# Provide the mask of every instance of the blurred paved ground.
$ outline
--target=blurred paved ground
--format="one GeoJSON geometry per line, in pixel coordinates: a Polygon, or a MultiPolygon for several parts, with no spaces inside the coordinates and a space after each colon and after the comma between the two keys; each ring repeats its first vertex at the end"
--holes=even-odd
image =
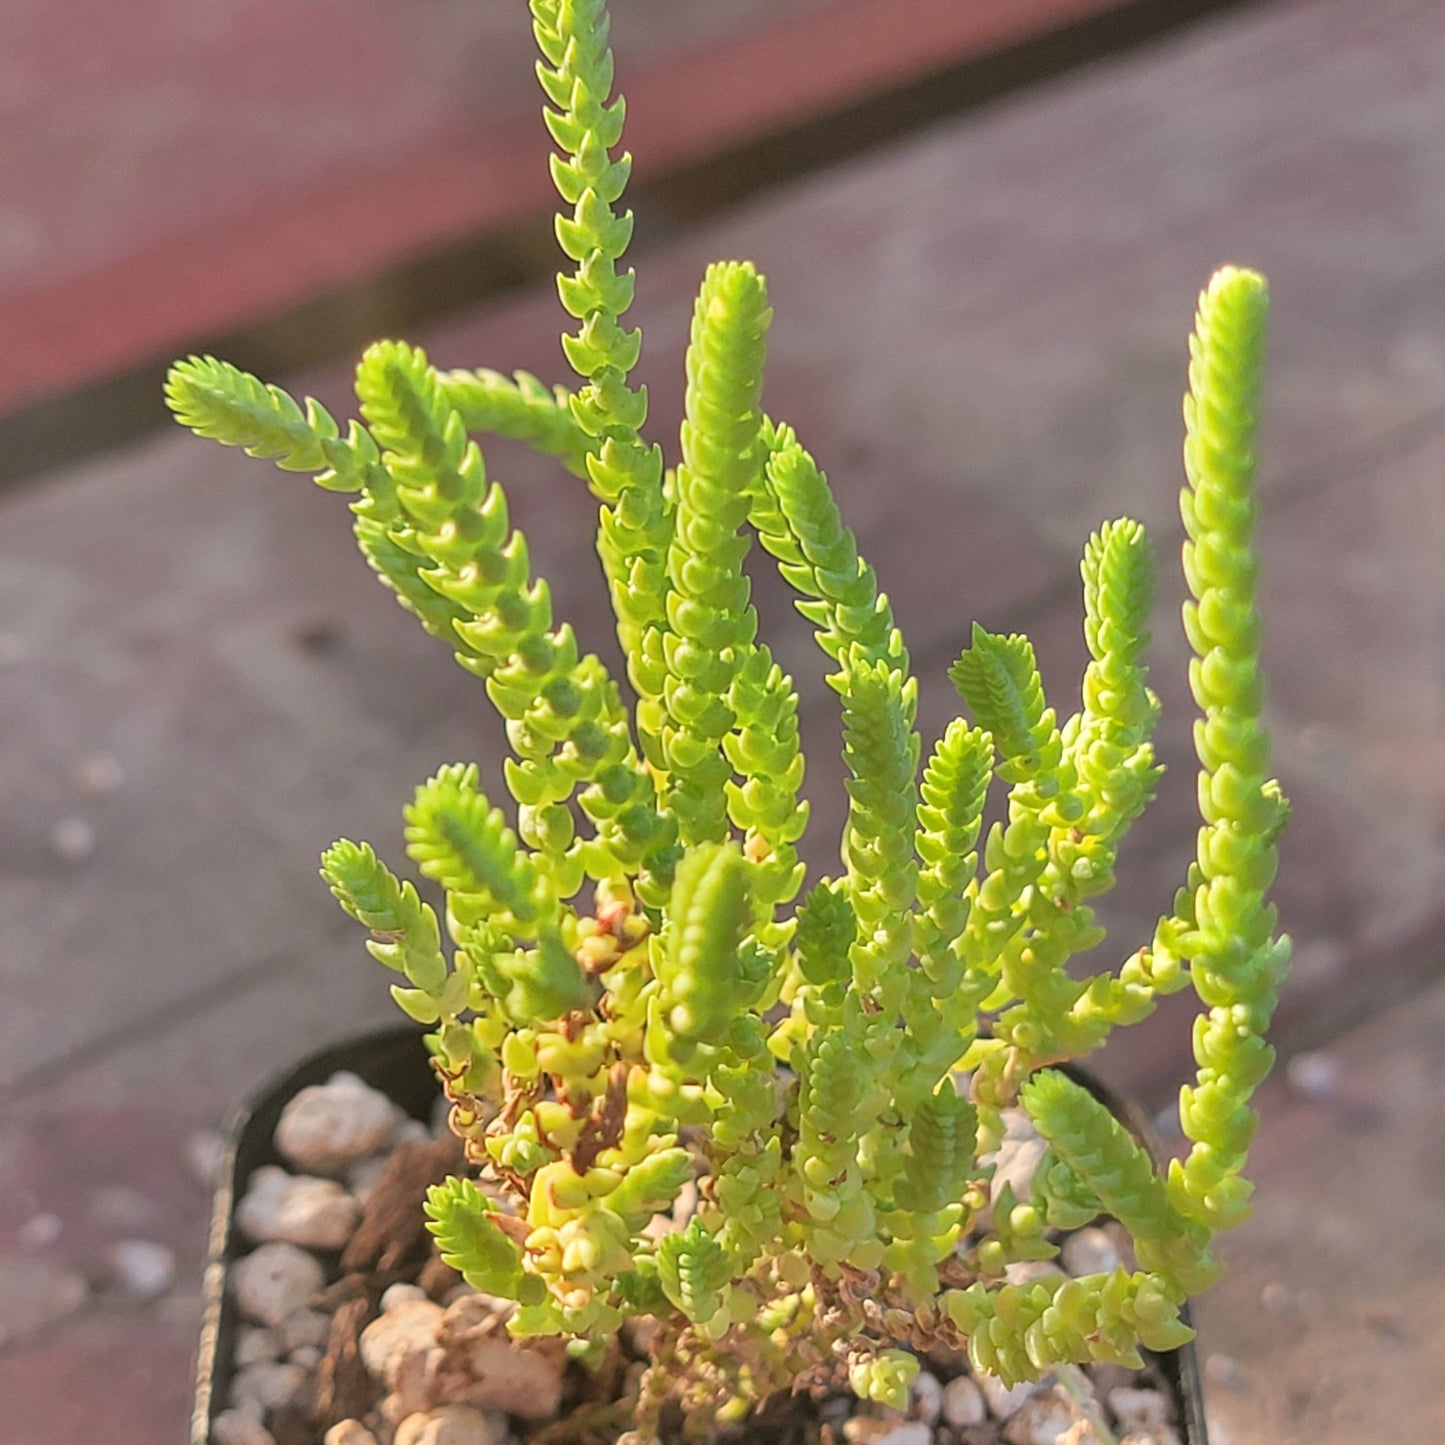
{"type": "MultiPolygon", "coordinates": [[[[944,673],[972,620],[1032,633],[1057,704],[1070,701],[1082,661],[1075,567],[1083,536],[1105,516],[1129,512],[1151,524],[1163,559],[1153,678],[1166,703],[1167,787],[1131,842],[1112,916],[1125,950],[1166,903],[1192,848],[1192,788],[1175,573],[1180,394],[1193,294],[1218,261],[1245,261],[1271,274],[1275,305],[1261,525],[1278,765],[1296,805],[1278,893],[1299,961],[1281,1021],[1285,1049],[1327,1045],[1345,1072],[1340,1091],[1314,1103],[1271,1089],[1260,1141],[1261,1217],[1232,1244],[1241,1267],[1203,1310],[1207,1350],[1240,1362],[1215,1366],[1219,1445],[1345,1445],[1368,1423],[1398,1438],[1433,1438],[1435,1383],[1403,1372],[1434,1345],[1445,1270],[1439,1109],[1445,1038],[1439,944],[1445,810],[1445,581],[1438,566],[1445,495],[1445,13],[1430,0],[1280,0],[1058,82],[831,173],[650,254],[638,300],[658,435],[674,427],[689,299],[706,259],[750,255],[768,273],[777,310],[767,397],[828,466],[848,518],[891,593],[921,676],[924,727],[938,729],[950,705],[944,673]],[[1390,1386],[1378,1411],[1365,1391],[1371,1376],[1390,1386]]],[[[6,740],[0,750],[0,1092],[0,1383],[9,1443],[176,1440],[183,1429],[207,1194],[186,1170],[185,1143],[276,1067],[315,1045],[389,1017],[383,983],[313,875],[318,850],[342,832],[399,853],[399,805],[438,762],[499,752],[480,690],[394,606],[353,553],[341,500],[175,432],[0,496],[0,633],[6,740]],[[113,1239],[140,1237],[178,1251],[179,1284],[147,1310],[95,1302],[56,1322],[42,1317],[113,1239]]],[[[492,459],[564,615],[599,648],[607,639],[579,487],[501,449],[492,459]]],[[[558,378],[556,301],[540,291],[423,337],[440,363],[521,366],[558,378]]],[[[1123,1041],[1105,1069],[1156,1102],[1168,1097],[1187,1063],[1187,1017],[1171,1010],[1123,1041]]],[[[813,790],[837,798],[836,723],[801,629],[777,648],[803,684],[813,790]]],[[[820,860],[836,839],[837,809],[820,804],[810,838],[820,860]]],[[[295,382],[345,408],[341,369],[295,382]]],[[[774,638],[787,610],[776,588],[759,587],[774,638]]]]}

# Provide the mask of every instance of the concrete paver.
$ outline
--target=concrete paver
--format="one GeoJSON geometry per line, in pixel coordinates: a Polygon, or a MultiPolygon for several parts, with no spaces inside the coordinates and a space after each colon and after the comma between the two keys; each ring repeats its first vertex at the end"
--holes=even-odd
{"type": "Polygon", "coordinates": [[[1199,1303],[1199,1321],[1214,1445],[1348,1445],[1373,1435],[1394,1440],[1436,1440],[1441,1435],[1439,1363],[1445,1356],[1445,1322],[1440,1309],[1445,1274],[1445,985],[1431,991],[1349,1033],[1328,1049],[1339,1076],[1338,1090],[1322,1098],[1299,1097],[1276,1078],[1263,1091],[1252,1175],[1259,1187],[1254,1218],[1224,1242],[1225,1279],[1199,1303]]]}
{"type": "MultiPolygon", "coordinates": [[[[378,1],[297,6],[270,0],[201,6],[176,0],[134,0],[123,13],[99,2],[68,8],[9,4],[0,79],[5,96],[7,141],[0,169],[0,292],[34,288],[99,265],[179,232],[198,231],[315,184],[330,172],[363,169],[404,156],[434,137],[487,126],[534,106],[533,43],[527,6],[443,0],[427,5],[424,24],[406,9],[378,1]]],[[[822,0],[735,0],[722,7],[699,0],[629,0],[617,43],[624,65],[641,65],[670,52],[711,43],[767,13],[802,12],[822,0]]]]}

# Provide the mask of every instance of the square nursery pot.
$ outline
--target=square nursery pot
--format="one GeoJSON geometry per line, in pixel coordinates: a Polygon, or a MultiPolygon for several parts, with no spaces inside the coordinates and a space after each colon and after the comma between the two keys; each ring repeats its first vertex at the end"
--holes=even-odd
{"type": "MultiPolygon", "coordinates": [[[[211,1419],[225,1406],[235,1368],[234,1347],[242,1322],[229,1285],[232,1267],[251,1248],[235,1221],[236,1208],[255,1169],[284,1163],[274,1148],[273,1135],[285,1105],[305,1087],[325,1083],[335,1072],[351,1072],[392,1100],[405,1114],[429,1121],[441,1092],[424,1047],[422,1030],[402,1025],[350,1039],[315,1053],[261,1089],[230,1119],[217,1177],[203,1289],[203,1313],[189,1445],[212,1445],[211,1419]]],[[[1152,1357],[1178,1404],[1177,1430],[1183,1445],[1208,1445],[1198,1360],[1193,1344],[1152,1357]]],[[[1148,1121],[1139,1110],[1080,1068],[1066,1064],[1063,1069],[1100,1099],[1159,1159],[1162,1151],[1148,1121]]]]}

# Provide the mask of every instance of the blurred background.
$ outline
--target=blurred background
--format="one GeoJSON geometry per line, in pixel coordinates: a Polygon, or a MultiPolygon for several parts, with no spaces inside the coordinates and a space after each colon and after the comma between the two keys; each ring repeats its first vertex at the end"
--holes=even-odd
{"type": "MultiPolygon", "coordinates": [[[[1199,1309],[1214,1445],[1342,1445],[1369,1429],[1436,1439],[1445,1265],[1445,999],[1440,943],[1445,809],[1445,11],[1436,0],[970,0],[613,0],[618,82],[628,98],[639,294],[654,436],[675,437],[690,300],[707,260],[748,256],[767,274],[776,311],[766,400],[821,460],[909,638],[930,736],[957,706],[945,676],[973,621],[1033,636],[1054,705],[1071,711],[1083,662],[1076,563],[1088,531],[1113,514],[1145,520],[1162,559],[1153,659],[1168,780],[1127,846],[1107,915],[1121,956],[1148,935],[1194,851],[1193,782],[1177,570],[1180,401],[1195,292],[1227,260],[1266,270],[1274,305],[1262,470],[1263,586],[1278,768],[1295,805],[1277,892],[1297,962],[1278,1020],[1283,1067],[1263,1092],[1256,1219],[1225,1243],[1232,1271],[1199,1309]]],[[[353,356],[370,338],[405,332],[441,364],[523,368],[562,382],[546,155],[522,0],[129,0],[126,5],[0,0],[0,1030],[0,1389],[7,1445],[179,1440],[187,1415],[215,1129],[246,1092],[312,1048],[392,1018],[383,980],[314,875],[318,851],[342,833],[400,854],[400,805],[439,762],[476,757],[497,777],[502,743],[479,688],[376,587],[352,545],[343,500],[178,431],[159,402],[166,361],[209,349],[348,415],[353,356]]],[[[501,446],[488,454],[558,604],[591,648],[613,655],[585,490],[528,456],[501,446]]],[[[807,632],[761,568],[756,589],[765,631],[801,688],[814,811],[807,852],[826,871],[841,823],[837,719],[807,632]]],[[[1187,1006],[1119,1037],[1101,1071],[1160,1110],[1190,1070],[1187,1006]]]]}

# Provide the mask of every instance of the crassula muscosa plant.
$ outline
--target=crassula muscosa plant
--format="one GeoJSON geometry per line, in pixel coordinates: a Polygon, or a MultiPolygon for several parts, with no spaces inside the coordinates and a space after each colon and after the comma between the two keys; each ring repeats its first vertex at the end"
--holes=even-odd
{"type": "Polygon", "coordinates": [[[1068,967],[1103,941],[1089,902],[1112,885],[1119,842],[1160,775],[1150,741],[1158,710],[1142,661],[1152,597],[1150,545],[1137,522],[1108,522],[1087,542],[1082,565],[1087,663],[1079,711],[1062,723],[1046,702],[1029,641],[979,629],[949,674],[969,711],[923,751],[904,640],[815,463],[793,432],[761,409],[770,304],[763,278],[745,261],[709,267],[695,305],[677,466],[644,436],[648,398],[631,380],[642,338],[624,325],[634,278],[619,267],[632,231],[603,0],[531,0],[568,269],[558,279],[576,388],[548,387],[523,373],[437,371],[418,348],[386,341],[368,349],[356,373],[361,419],[347,424],[215,359],[194,356],[172,369],[167,398],[181,423],[350,495],[358,545],[382,581],[478,677],[507,725],[509,818],[474,764],[443,767],[406,810],[408,854],[445,897],[443,918],[364,844],[337,842],[321,872],[381,963],[403,975],[395,1000],[424,1025],[457,1131],[491,1185],[461,1177],[433,1191],[427,1212],[443,1253],[475,1286],[516,1302],[512,1331],[598,1343],[630,1316],[656,1319],[637,1425],[643,1439],[665,1393],[735,1418],[756,1398],[842,1360],[859,1395],[897,1403],[918,1365],[909,1347],[950,1343],[1008,1382],[1065,1362],[1136,1360],[1188,1338],[1179,1307],[1217,1275],[1210,1239],[1247,1214],[1251,1095],[1273,1060],[1264,1037],[1289,954],[1267,900],[1286,803],[1266,773],[1251,487],[1267,292],[1259,275],[1222,269],[1201,296],[1191,352],[1182,512],[1202,822],[1196,862],[1150,940],[1115,964],[1068,967]],[[559,622],[475,438],[489,434],[529,442],[590,487],[630,693],[559,622]],[[759,636],[743,562],[754,538],[776,561],[818,639],[842,710],[849,799],[838,876],[808,883],[797,849],[807,819],[795,689],[759,636]],[[1199,1076],[1180,1096],[1186,1154],[1163,1174],[1105,1106],[1055,1065],[1096,1050],[1115,1026],[1141,1021],[1161,996],[1192,986],[1203,1006],[1192,1037],[1199,1076]],[[1008,1265],[1052,1256],[1057,1232],[1108,1213],[1132,1235],[1135,1265],[1095,1276],[1006,1282],[1008,1265]],[[989,1185],[1005,1109],[1021,1105],[1048,1146],[1025,1199],[989,1185]],[[988,790],[1002,790],[1003,815],[978,845],[988,790]]]}

